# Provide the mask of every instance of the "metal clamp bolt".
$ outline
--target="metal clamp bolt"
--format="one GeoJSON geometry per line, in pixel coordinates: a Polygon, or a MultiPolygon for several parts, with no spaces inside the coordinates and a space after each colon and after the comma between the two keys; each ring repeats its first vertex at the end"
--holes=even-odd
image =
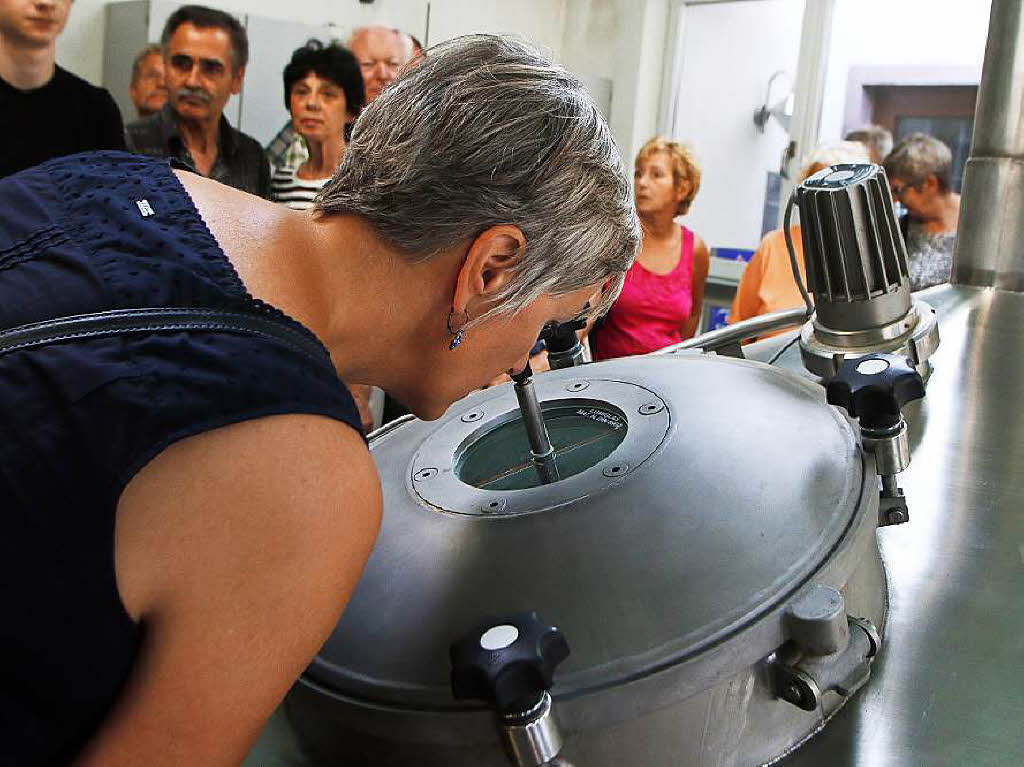
{"type": "Polygon", "coordinates": [[[413,476],[414,481],[421,481],[430,479],[438,474],[438,470],[432,467],[422,469],[416,472],[413,476]]]}
{"type": "Polygon", "coordinates": [[[657,402],[649,402],[651,403],[646,403],[640,406],[638,410],[639,414],[644,415],[653,415],[662,412],[664,409],[664,404],[657,402]]]}
{"type": "Polygon", "coordinates": [[[565,390],[571,392],[577,392],[582,391],[589,387],[589,382],[585,381],[575,381],[565,386],[565,390]]]}
{"type": "Polygon", "coordinates": [[[907,521],[907,516],[902,510],[892,509],[887,512],[886,517],[887,522],[891,525],[903,523],[907,521]]]}
{"type": "Polygon", "coordinates": [[[629,469],[629,464],[614,464],[603,469],[603,475],[607,477],[615,477],[622,476],[627,473],[629,469]]]}
{"type": "Polygon", "coordinates": [[[482,419],[484,414],[483,411],[478,410],[476,411],[472,411],[463,415],[460,420],[465,423],[472,423],[478,421],[482,419]]]}
{"type": "Polygon", "coordinates": [[[480,511],[486,514],[498,513],[504,510],[507,504],[505,499],[500,498],[498,499],[494,499],[480,504],[480,511]]]}

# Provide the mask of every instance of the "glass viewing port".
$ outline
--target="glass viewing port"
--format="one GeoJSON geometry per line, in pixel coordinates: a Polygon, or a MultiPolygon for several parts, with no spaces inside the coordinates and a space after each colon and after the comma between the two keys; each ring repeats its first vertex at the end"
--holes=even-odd
{"type": "MultiPolygon", "coordinates": [[[[628,427],[627,419],[619,409],[605,403],[553,401],[544,403],[542,407],[551,442],[555,450],[560,479],[566,479],[595,465],[610,455],[625,438],[628,427]]],[[[486,490],[501,491],[532,488],[542,484],[533,463],[525,429],[522,418],[518,416],[486,432],[460,449],[455,457],[455,474],[464,483],[486,490]]]]}

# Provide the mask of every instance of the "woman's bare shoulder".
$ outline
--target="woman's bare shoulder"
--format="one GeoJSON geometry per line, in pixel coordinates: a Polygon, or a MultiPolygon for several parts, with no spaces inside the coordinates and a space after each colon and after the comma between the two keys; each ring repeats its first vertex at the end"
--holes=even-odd
{"type": "Polygon", "coordinates": [[[295,212],[286,207],[188,171],[174,170],[176,175],[191,198],[199,214],[223,250],[234,261],[235,255],[256,241],[262,242],[268,232],[282,222],[293,217],[295,212]]]}
{"type": "Polygon", "coordinates": [[[183,547],[180,541],[195,535],[194,542],[213,548],[219,545],[262,547],[270,537],[282,544],[319,546],[317,536],[353,526],[365,533],[374,530],[380,514],[380,484],[374,465],[362,438],[350,426],[326,417],[298,414],[273,416],[240,422],[193,436],[169,446],[139,471],[123,492],[118,505],[116,546],[119,587],[130,614],[142,617],[159,602],[163,593],[180,585],[164,570],[149,567],[156,560],[178,559],[182,570],[200,564],[191,559],[193,544],[183,547]],[[211,522],[217,535],[211,535],[211,522]]]}
{"type": "Polygon", "coordinates": [[[706,271],[709,265],[710,254],[709,249],[704,240],[699,236],[694,234],[694,257],[695,263],[706,271]]]}
{"type": "Polygon", "coordinates": [[[238,764],[275,706],[330,633],[354,589],[377,534],[381,510],[380,484],[362,437],[342,423],[318,416],[284,415],[242,422],[186,439],[166,449],[137,474],[122,495],[117,512],[115,553],[118,584],[127,609],[144,627],[143,642],[124,692],[80,760],[79,765],[238,764]]]}

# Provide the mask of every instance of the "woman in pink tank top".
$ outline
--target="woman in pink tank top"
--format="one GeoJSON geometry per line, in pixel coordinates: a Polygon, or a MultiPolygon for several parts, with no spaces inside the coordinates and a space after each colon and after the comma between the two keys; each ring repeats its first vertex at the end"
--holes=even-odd
{"type": "Polygon", "coordinates": [[[693,336],[699,324],[709,261],[708,247],[692,231],[675,223],[675,218],[686,213],[699,188],[700,170],[692,153],[677,142],[654,137],[642,147],[635,161],[634,190],[637,211],[644,231],[643,249],[627,274],[622,291],[597,332],[591,338],[594,359],[604,359],[648,353],[693,336]]]}

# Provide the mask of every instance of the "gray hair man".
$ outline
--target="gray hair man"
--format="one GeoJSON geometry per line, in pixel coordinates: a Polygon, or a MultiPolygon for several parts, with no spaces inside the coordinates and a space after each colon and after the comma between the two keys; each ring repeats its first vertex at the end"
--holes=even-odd
{"type": "Polygon", "coordinates": [[[146,117],[161,110],[167,99],[167,89],[165,81],[162,49],[159,44],[154,43],[147,46],[135,57],[132,67],[132,76],[129,92],[139,117],[146,117]]]}
{"type": "Polygon", "coordinates": [[[912,290],[918,290],[949,281],[959,215],[960,196],[952,191],[952,153],[944,143],[935,138],[922,133],[912,133],[903,138],[885,159],[884,163],[894,199],[900,202],[908,212],[903,228],[908,254],[908,266],[912,290]]]}
{"type": "Polygon", "coordinates": [[[886,156],[893,150],[893,138],[891,132],[882,126],[872,124],[856,130],[850,131],[845,137],[845,141],[855,141],[864,145],[867,149],[870,161],[875,164],[881,164],[886,156]]]}
{"type": "Polygon", "coordinates": [[[396,79],[402,67],[412,59],[414,52],[411,37],[396,29],[385,26],[378,25],[358,28],[354,30],[348,42],[348,47],[356,57],[363,77],[367,103],[374,101],[384,89],[396,79]]]}
{"type": "Polygon", "coordinates": [[[264,198],[270,195],[270,169],[258,142],[230,125],[222,113],[230,97],[240,92],[248,59],[248,42],[245,30],[235,17],[222,11],[195,5],[186,5],[176,10],[167,20],[161,38],[168,95],[167,104],[157,113],[129,125],[127,129],[128,146],[132,151],[150,156],[174,158],[199,174],[264,198]]]}

